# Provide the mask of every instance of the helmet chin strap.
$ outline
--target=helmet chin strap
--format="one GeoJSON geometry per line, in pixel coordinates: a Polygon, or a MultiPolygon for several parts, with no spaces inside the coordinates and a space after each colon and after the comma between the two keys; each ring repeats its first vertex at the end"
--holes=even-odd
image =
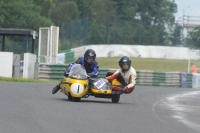
{"type": "Polygon", "coordinates": [[[122,73],[123,71],[124,75],[127,70],[122,69],[122,73]]]}
{"type": "Polygon", "coordinates": [[[89,64],[91,64],[95,61],[93,60],[92,62],[88,62],[88,59],[85,59],[85,61],[89,64]]]}
{"type": "Polygon", "coordinates": [[[129,68],[125,70],[123,68],[122,71],[124,74],[126,74],[124,73],[130,69],[130,66],[129,68]]]}

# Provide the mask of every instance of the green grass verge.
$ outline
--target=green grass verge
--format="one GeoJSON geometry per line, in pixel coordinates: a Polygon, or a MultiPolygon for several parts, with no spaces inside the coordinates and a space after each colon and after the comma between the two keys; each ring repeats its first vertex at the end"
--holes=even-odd
{"type": "MultiPolygon", "coordinates": [[[[146,58],[131,58],[132,62],[132,66],[137,70],[149,70],[163,72],[187,72],[188,68],[188,60],[178,60],[164,59],[146,58]]],[[[110,57],[108,58],[97,58],[98,63],[100,68],[119,68],[118,63],[119,57],[110,57]]],[[[193,60],[190,62],[194,62],[196,64],[197,68],[200,68],[200,60],[193,60]]]]}
{"type": "Polygon", "coordinates": [[[0,77],[0,82],[23,82],[38,83],[58,83],[58,81],[50,80],[46,80],[32,79],[17,78],[10,78],[0,77]]]}

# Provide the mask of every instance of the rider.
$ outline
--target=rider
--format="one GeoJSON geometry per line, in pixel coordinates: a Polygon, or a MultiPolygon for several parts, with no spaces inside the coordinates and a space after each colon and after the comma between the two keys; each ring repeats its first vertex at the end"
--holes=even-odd
{"type": "Polygon", "coordinates": [[[114,73],[110,72],[107,73],[106,78],[108,81],[112,81],[112,80],[116,79],[121,83],[123,87],[122,88],[114,86],[112,88],[113,90],[120,91],[126,94],[127,94],[131,93],[134,89],[135,88],[136,80],[137,75],[135,70],[132,66],[131,68],[131,60],[130,58],[126,56],[122,56],[119,60],[119,64],[120,68],[114,73]]]}
{"type": "MultiPolygon", "coordinates": [[[[87,73],[88,77],[95,78],[97,77],[98,73],[98,62],[94,59],[96,59],[96,54],[94,50],[92,49],[87,49],[84,54],[84,57],[79,57],[78,60],[71,64],[67,66],[66,70],[64,74],[67,77],[68,76],[71,69],[74,64],[81,64],[85,69],[87,73]]],[[[60,90],[60,84],[59,84],[55,87],[57,88],[55,93],[52,94],[54,94],[60,90]]],[[[90,79],[89,82],[90,83],[91,83],[90,79]]]]}
{"type": "Polygon", "coordinates": [[[90,49],[86,50],[86,51],[84,55],[84,57],[77,58],[79,59],[74,63],[73,63],[68,66],[67,65],[66,74],[68,74],[69,73],[71,69],[74,64],[79,64],[83,65],[89,77],[94,78],[96,78],[98,74],[98,62],[94,59],[96,59],[96,54],[94,50],[90,49]]]}

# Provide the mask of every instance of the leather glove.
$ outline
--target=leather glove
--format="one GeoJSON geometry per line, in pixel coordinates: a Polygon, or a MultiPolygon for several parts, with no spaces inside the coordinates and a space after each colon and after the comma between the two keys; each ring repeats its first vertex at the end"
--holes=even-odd
{"type": "Polygon", "coordinates": [[[122,87],[122,92],[126,92],[127,89],[128,91],[128,87],[126,85],[123,89],[122,87]]]}
{"type": "Polygon", "coordinates": [[[64,72],[64,76],[68,77],[69,75],[69,73],[68,72],[64,72]]]}
{"type": "Polygon", "coordinates": [[[91,78],[88,74],[87,77],[89,80],[91,78]]]}

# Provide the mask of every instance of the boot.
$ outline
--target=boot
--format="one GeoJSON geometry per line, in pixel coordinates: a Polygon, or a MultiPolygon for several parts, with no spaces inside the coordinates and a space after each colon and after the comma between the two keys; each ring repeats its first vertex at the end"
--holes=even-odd
{"type": "Polygon", "coordinates": [[[52,93],[53,94],[57,93],[60,89],[60,85],[57,85],[53,88],[52,93]]]}

